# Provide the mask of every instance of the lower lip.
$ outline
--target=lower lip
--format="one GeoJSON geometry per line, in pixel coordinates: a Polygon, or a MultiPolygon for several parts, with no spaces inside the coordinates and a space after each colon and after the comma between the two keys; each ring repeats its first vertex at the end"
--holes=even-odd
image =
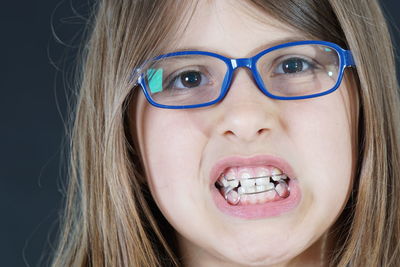
{"type": "Polygon", "coordinates": [[[231,216],[249,220],[252,219],[259,219],[279,216],[285,213],[287,213],[293,210],[297,207],[300,202],[301,198],[301,194],[300,189],[296,180],[289,180],[290,195],[286,198],[261,204],[240,205],[231,205],[227,203],[227,202],[216,187],[212,190],[213,199],[218,209],[225,214],[231,216]]]}

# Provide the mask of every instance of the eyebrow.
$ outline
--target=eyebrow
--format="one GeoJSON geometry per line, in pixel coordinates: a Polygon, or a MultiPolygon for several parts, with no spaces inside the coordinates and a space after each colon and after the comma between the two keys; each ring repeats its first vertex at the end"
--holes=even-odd
{"type": "MultiPolygon", "coordinates": [[[[249,51],[249,52],[245,57],[253,55],[259,52],[272,47],[282,44],[292,42],[310,40],[312,39],[300,35],[298,36],[279,39],[260,45],[249,51]]],[[[225,56],[229,58],[238,58],[237,55],[228,55],[222,51],[217,50],[209,47],[198,46],[195,46],[191,47],[185,47],[173,50],[167,50],[164,54],[182,51],[205,51],[214,53],[219,54],[225,56]]]]}

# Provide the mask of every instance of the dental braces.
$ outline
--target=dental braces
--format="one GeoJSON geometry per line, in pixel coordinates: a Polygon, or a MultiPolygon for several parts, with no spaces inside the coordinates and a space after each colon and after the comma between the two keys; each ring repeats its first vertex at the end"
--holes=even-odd
{"type": "MultiPolygon", "coordinates": [[[[244,179],[241,180],[253,180],[263,178],[271,178],[275,181],[273,177],[280,177],[280,180],[283,180],[288,178],[288,176],[284,174],[274,174],[276,175],[264,176],[252,177],[244,179]]],[[[226,177],[224,174],[224,179],[228,181],[228,182],[231,181],[238,180],[236,179],[226,179],[226,177]]]]}
{"type": "MultiPolygon", "coordinates": [[[[236,205],[239,204],[242,195],[251,195],[263,193],[275,190],[276,185],[272,188],[267,189],[262,191],[245,193],[238,193],[240,192],[233,190],[239,187],[237,186],[231,186],[233,185],[224,186],[219,182],[217,183],[221,186],[221,190],[224,197],[226,201],[232,205],[236,205]],[[231,198],[229,198],[229,195],[231,195],[231,198]]],[[[244,180],[253,180],[263,178],[268,178],[273,179],[273,181],[277,182],[280,184],[284,183],[286,186],[287,184],[284,180],[288,178],[288,176],[284,174],[277,174],[275,175],[267,176],[249,177],[251,178],[241,179],[244,180]],[[276,181],[274,178],[276,178],[279,177],[279,180],[276,181]]],[[[229,181],[233,181],[237,179],[226,179],[226,176],[224,176],[224,179],[229,182],[229,181]]],[[[290,193],[290,189],[288,186],[288,190],[290,193]]]]}

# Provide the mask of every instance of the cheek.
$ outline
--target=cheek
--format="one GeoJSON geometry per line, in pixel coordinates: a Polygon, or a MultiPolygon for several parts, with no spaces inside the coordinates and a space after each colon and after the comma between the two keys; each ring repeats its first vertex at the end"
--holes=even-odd
{"type": "Polygon", "coordinates": [[[175,206],[170,202],[180,198],[175,197],[188,192],[188,188],[192,188],[199,178],[198,171],[205,140],[203,134],[198,129],[194,121],[184,112],[178,112],[174,110],[167,110],[155,109],[150,107],[147,111],[143,125],[142,132],[139,142],[141,147],[141,151],[145,164],[146,175],[154,198],[161,210],[167,211],[164,207],[165,203],[169,203],[169,206],[175,206]]]}
{"type": "Polygon", "coordinates": [[[293,105],[282,114],[287,118],[288,131],[292,144],[292,153],[295,153],[298,160],[296,163],[299,171],[299,179],[305,189],[311,191],[311,194],[306,195],[305,199],[315,211],[331,217],[337,216],[345,204],[352,187],[352,181],[355,165],[354,149],[355,145],[351,125],[353,124],[348,107],[348,103],[339,91],[325,97],[293,105]],[[329,211],[325,208],[329,206],[329,211]]]}

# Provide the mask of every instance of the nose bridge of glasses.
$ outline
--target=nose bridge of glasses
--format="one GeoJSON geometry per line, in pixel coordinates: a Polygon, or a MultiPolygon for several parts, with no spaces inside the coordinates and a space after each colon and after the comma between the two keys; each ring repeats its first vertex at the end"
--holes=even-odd
{"type": "Polygon", "coordinates": [[[235,68],[245,67],[249,69],[253,68],[252,67],[252,59],[250,58],[240,58],[236,59],[231,59],[231,65],[233,70],[237,69],[235,68]]]}

